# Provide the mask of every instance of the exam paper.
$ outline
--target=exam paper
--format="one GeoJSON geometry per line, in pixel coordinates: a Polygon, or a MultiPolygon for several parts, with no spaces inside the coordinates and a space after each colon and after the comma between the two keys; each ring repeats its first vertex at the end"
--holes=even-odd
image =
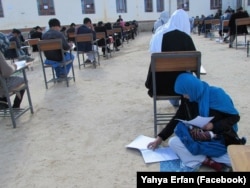
{"type": "Polygon", "coordinates": [[[214,117],[205,117],[197,116],[197,117],[191,120],[187,121],[188,120],[176,119],[188,125],[191,125],[196,126],[201,128],[210,122],[214,117]]]}
{"type": "Polygon", "coordinates": [[[147,145],[151,142],[155,140],[155,138],[148,137],[143,135],[141,135],[139,136],[129,144],[125,146],[128,148],[138,149],[141,153],[143,157],[145,163],[151,163],[163,161],[173,160],[178,159],[178,157],[170,147],[160,147],[154,150],[150,149],[147,148],[147,145]]]}

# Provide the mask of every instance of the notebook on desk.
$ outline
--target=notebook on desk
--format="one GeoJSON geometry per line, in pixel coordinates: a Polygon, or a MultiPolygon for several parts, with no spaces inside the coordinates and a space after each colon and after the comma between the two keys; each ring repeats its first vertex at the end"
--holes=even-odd
{"type": "Polygon", "coordinates": [[[24,67],[25,65],[26,67],[26,61],[16,61],[18,62],[14,62],[17,66],[17,70],[18,70],[24,67]]]}

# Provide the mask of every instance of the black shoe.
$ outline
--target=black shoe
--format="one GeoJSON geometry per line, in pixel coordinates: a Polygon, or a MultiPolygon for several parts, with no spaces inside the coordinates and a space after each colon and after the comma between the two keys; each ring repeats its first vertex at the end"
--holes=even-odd
{"type": "Polygon", "coordinates": [[[9,107],[7,103],[5,102],[0,101],[0,110],[7,109],[9,107]]]}
{"type": "Polygon", "coordinates": [[[116,48],[115,51],[120,51],[120,49],[116,48]]]}
{"type": "Polygon", "coordinates": [[[222,164],[222,167],[221,172],[232,172],[233,170],[231,169],[233,168],[224,164],[222,164]]]}
{"type": "Polygon", "coordinates": [[[91,62],[88,58],[84,63],[85,64],[91,64],[91,62]]]}
{"type": "Polygon", "coordinates": [[[232,48],[232,46],[233,45],[229,44],[229,48],[232,48]]]}

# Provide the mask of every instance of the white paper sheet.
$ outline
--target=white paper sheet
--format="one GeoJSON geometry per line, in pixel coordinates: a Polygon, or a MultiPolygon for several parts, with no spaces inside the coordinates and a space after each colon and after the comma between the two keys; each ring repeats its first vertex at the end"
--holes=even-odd
{"type": "Polygon", "coordinates": [[[188,125],[191,125],[196,126],[201,128],[211,121],[214,117],[205,117],[197,116],[197,117],[193,119],[188,121],[180,119],[176,119],[188,125]]]}
{"type": "Polygon", "coordinates": [[[148,137],[143,135],[141,135],[139,136],[129,144],[125,146],[128,148],[138,149],[141,153],[143,157],[145,163],[151,163],[163,161],[172,160],[178,159],[178,156],[174,153],[170,147],[161,147],[154,150],[148,149],[147,146],[149,143],[155,140],[155,138],[148,137]]]}
{"type": "Polygon", "coordinates": [[[18,70],[26,65],[26,61],[25,60],[23,61],[18,61],[14,62],[17,66],[17,70],[18,70]]]}

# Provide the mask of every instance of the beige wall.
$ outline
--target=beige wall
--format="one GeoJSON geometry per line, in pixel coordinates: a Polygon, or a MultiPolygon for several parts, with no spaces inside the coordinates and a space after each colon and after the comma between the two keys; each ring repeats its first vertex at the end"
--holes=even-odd
{"type": "MultiPolygon", "coordinates": [[[[82,24],[84,17],[90,17],[94,23],[99,21],[108,22],[115,22],[119,15],[116,11],[116,7],[115,0],[95,0],[95,6],[96,14],[87,14],[83,15],[82,13],[80,0],[54,0],[55,10],[56,16],[38,16],[37,4],[37,0],[2,0],[2,4],[4,11],[4,18],[0,18],[1,30],[16,28],[31,28],[38,25],[42,27],[47,26],[48,20],[54,17],[58,18],[61,22],[62,25],[68,25],[73,22],[77,24],[82,24]]],[[[153,0],[153,12],[149,13],[144,12],[144,1],[140,0],[127,0],[127,13],[121,14],[125,21],[135,20],[144,22],[147,21],[151,22],[155,20],[159,17],[160,13],[156,11],[156,0],[153,0]]],[[[190,10],[187,12],[190,17],[203,14],[208,15],[212,13],[214,14],[217,10],[210,10],[210,0],[189,0],[190,4],[190,10]]],[[[165,0],[165,10],[169,11],[171,15],[176,9],[176,0],[165,0]]],[[[223,0],[223,9],[227,8],[228,4],[229,5],[234,8],[235,4],[235,0],[223,0]]],[[[142,28],[151,27],[146,25],[142,24],[142,28]]],[[[244,7],[247,9],[248,7],[244,7]]]]}

